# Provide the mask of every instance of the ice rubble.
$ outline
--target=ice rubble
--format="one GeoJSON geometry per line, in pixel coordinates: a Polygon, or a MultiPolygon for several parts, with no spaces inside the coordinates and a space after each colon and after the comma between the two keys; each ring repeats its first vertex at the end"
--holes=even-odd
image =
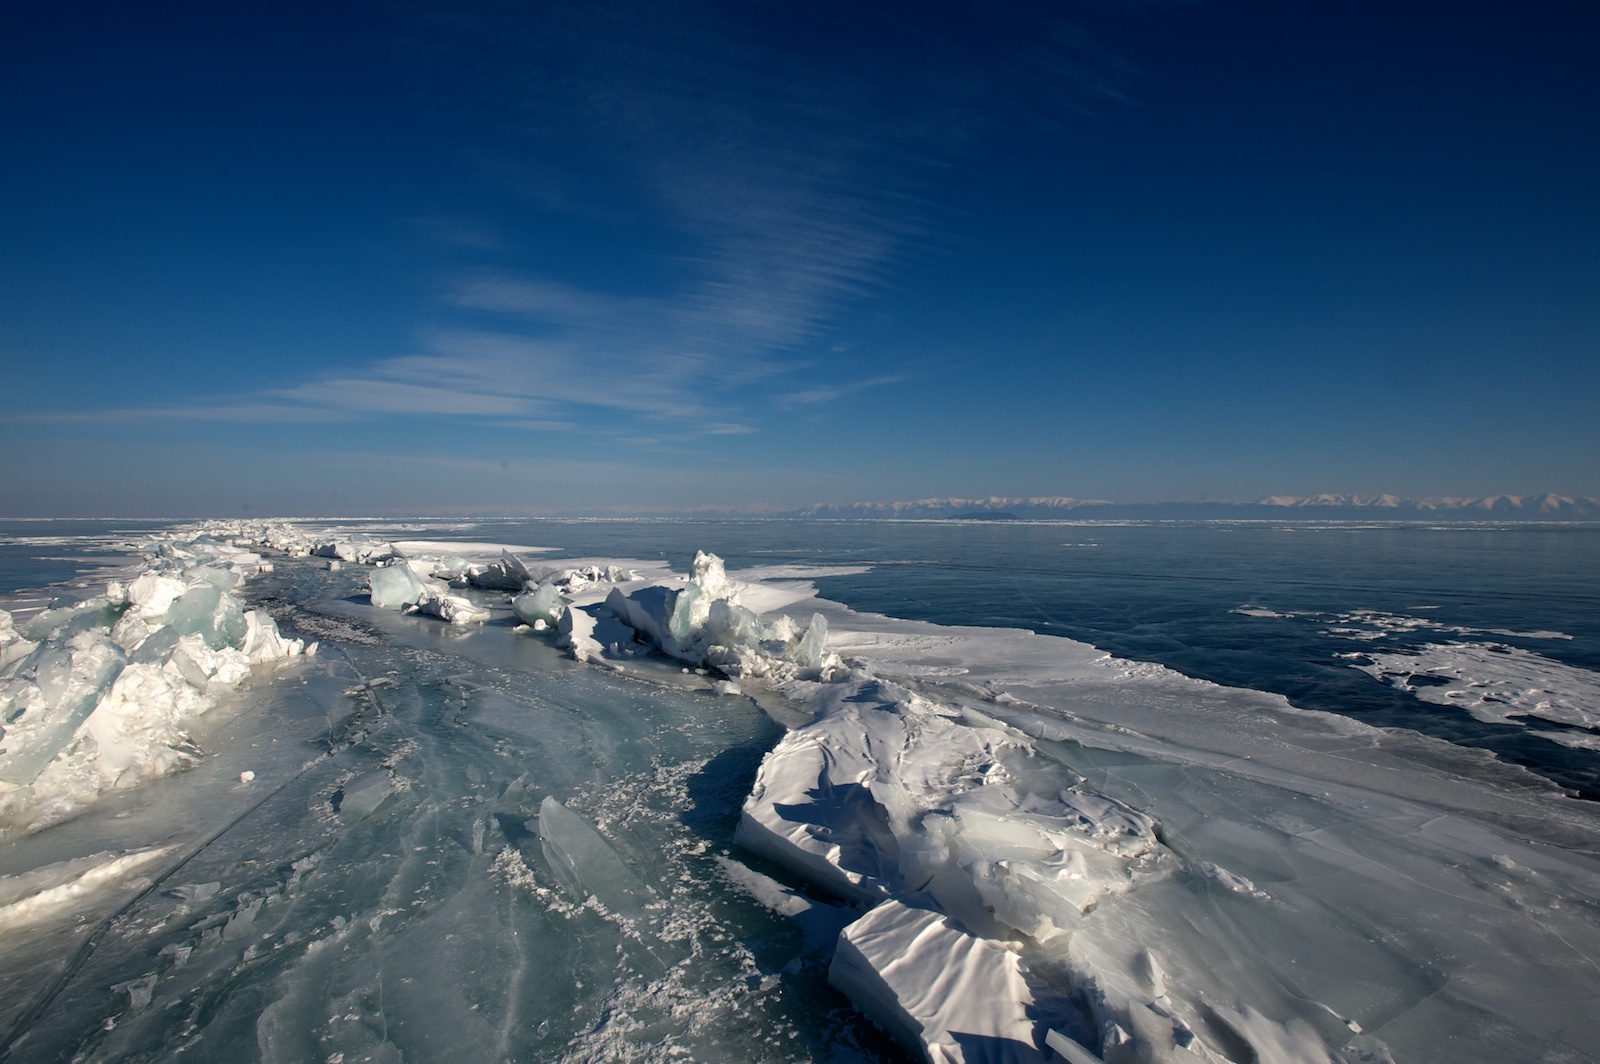
{"type": "MultiPolygon", "coordinates": [[[[1426,959],[1456,950],[1451,935],[1496,935],[1489,910],[1506,896],[1539,913],[1565,889],[1485,880],[1493,852],[1510,841],[1442,811],[1494,812],[1506,824],[1554,814],[1553,794],[1499,792],[1381,751],[1402,738],[1324,714],[1301,713],[1276,696],[1227,691],[1151,666],[1119,661],[1089,646],[1029,633],[916,625],[834,609],[800,581],[733,581],[713,555],[698,554],[689,577],[663,576],[573,592],[559,627],[574,657],[619,668],[648,648],[761,692],[774,690],[811,710],[764,759],[740,820],[738,842],[863,913],[839,935],[831,979],[880,1024],[911,1042],[929,1061],[1067,1059],[1077,1064],[1258,1059],[1266,1064],[1390,1060],[1385,1044],[1361,1030],[1386,1024],[1416,1042],[1436,1011],[1441,979],[1426,959]],[[1195,772],[1176,830],[1226,844],[1174,848],[1155,819],[1064,767],[1059,741],[1086,738],[1195,772]],[[1420,923],[1405,899],[1383,902],[1396,885],[1478,901],[1420,923]],[[1340,906],[1363,898],[1400,946],[1368,943],[1340,906]],[[1301,794],[1326,806],[1318,827],[1274,810],[1301,794]],[[1280,848],[1307,871],[1307,884],[1282,885],[1280,848]],[[1254,804],[1267,816],[1268,829],[1230,818],[1254,804]],[[1194,855],[1218,852],[1248,863],[1231,869],[1194,855]],[[1091,723],[1051,706],[1075,706],[1101,714],[1091,723]],[[1305,947],[1336,952],[1296,965],[1302,940],[1305,947]],[[1345,837],[1346,808],[1369,828],[1345,837]],[[1322,897],[1323,878],[1353,893],[1322,897]],[[826,608],[846,626],[832,642],[826,608]],[[1259,954],[1257,934],[1278,942],[1259,954]],[[960,971],[959,988],[939,980],[960,971]]],[[[1463,977],[1449,984],[1465,1010],[1498,1010],[1509,994],[1523,1022],[1542,1006],[1489,976],[1499,970],[1533,973],[1537,963],[1523,946],[1460,955],[1463,977]]],[[[1540,923],[1517,920],[1516,936],[1544,936],[1540,923]]],[[[1560,934],[1592,939],[1581,918],[1560,934]]]]}
{"type": "Polygon", "coordinates": [[[391,552],[368,577],[372,605],[435,616],[456,625],[480,623],[491,618],[491,612],[464,595],[451,593],[453,588],[514,592],[512,611],[523,624],[554,628],[569,601],[564,592],[575,593],[598,582],[628,581],[636,575],[616,567],[585,567],[563,570],[533,570],[510,549],[501,547],[497,561],[477,565],[458,555],[435,557],[423,555],[408,558],[391,545],[391,552]]]}
{"type": "MultiPolygon", "coordinates": [[[[839,658],[826,652],[827,621],[816,613],[803,629],[786,613],[767,622],[740,602],[739,590],[728,580],[722,560],[715,555],[697,551],[690,578],[678,589],[656,584],[630,590],[617,586],[610,588],[601,610],[629,627],[640,642],[694,665],[710,666],[731,678],[757,678],[776,681],[806,677],[830,676],[842,668],[839,658]]],[[[585,644],[583,628],[570,619],[575,611],[570,611],[562,635],[577,657],[596,658],[598,644],[585,644]]]]}
{"type": "MultiPolygon", "coordinates": [[[[575,659],[619,667],[640,653],[661,653],[711,675],[713,692],[753,682],[812,708],[812,721],[789,732],[763,761],[736,834],[738,843],[860,910],[839,935],[829,978],[871,1018],[917,1047],[930,1062],[1044,1060],[1052,1051],[1081,1063],[1225,1059],[1196,1032],[1222,1022],[1192,994],[1167,995],[1159,983],[1159,962],[1141,953],[1136,979],[1083,926],[1103,900],[1181,875],[1228,884],[1248,881],[1216,866],[1188,870],[1159,839],[1153,818],[1042,767],[1030,738],[974,709],[924,697],[828,650],[828,619],[816,610],[802,623],[791,614],[813,594],[808,584],[736,584],[716,555],[697,552],[689,576],[645,578],[614,566],[535,574],[506,551],[494,572],[523,579],[511,609],[524,624],[554,628],[575,659]]],[[[545,857],[575,892],[623,881],[567,810],[551,799],[540,812],[545,857]]],[[[414,570],[461,580],[473,568],[416,558],[374,570],[370,580],[374,605],[412,609],[440,591],[414,570]]],[[[1298,1043],[1299,1030],[1250,1012],[1231,1036],[1271,1063],[1338,1060],[1320,1038],[1298,1043]]],[[[606,905],[637,908],[636,894],[624,890],[606,905]]]]}
{"type": "Polygon", "coordinates": [[[200,753],[188,734],[191,724],[258,667],[316,651],[299,640],[284,638],[269,614],[245,608],[235,592],[242,580],[266,567],[259,553],[239,544],[270,538],[264,531],[235,525],[208,525],[155,538],[144,548],[148,567],[128,581],[109,581],[103,595],[49,608],[20,621],[0,610],[0,812],[0,831],[34,828],[57,821],[109,789],[129,786],[190,765],[200,753]]]}

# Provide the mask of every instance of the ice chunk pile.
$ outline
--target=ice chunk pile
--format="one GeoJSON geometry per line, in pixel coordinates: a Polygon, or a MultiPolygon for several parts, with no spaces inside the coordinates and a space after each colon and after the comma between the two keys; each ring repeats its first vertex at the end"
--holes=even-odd
{"type": "Polygon", "coordinates": [[[356,535],[351,537],[325,540],[310,548],[310,555],[335,559],[344,562],[356,562],[366,564],[375,564],[397,556],[397,552],[391,543],[373,541],[367,536],[356,535]]]}
{"type": "Polygon", "coordinates": [[[259,554],[237,548],[234,527],[206,525],[166,534],[146,545],[147,569],[130,582],[110,581],[104,595],[46,609],[19,623],[0,610],[0,831],[37,827],[58,820],[107,789],[127,786],[188,766],[197,754],[186,727],[213,707],[219,694],[238,685],[254,668],[316,651],[299,640],[285,638],[270,615],[245,608],[233,591],[242,580],[264,567],[259,554]]]}
{"type": "Polygon", "coordinates": [[[436,616],[454,624],[478,623],[490,619],[492,612],[463,595],[451,593],[453,589],[478,589],[516,592],[510,605],[519,622],[538,628],[555,628],[569,601],[568,595],[598,582],[633,579],[636,574],[613,566],[536,572],[511,550],[501,548],[498,559],[486,564],[473,563],[461,555],[400,557],[398,552],[370,574],[369,585],[374,606],[436,616]]]}
{"type": "Polygon", "coordinates": [[[838,657],[826,652],[827,621],[816,613],[802,631],[788,615],[780,615],[768,624],[757,613],[740,604],[738,589],[729,581],[721,557],[697,551],[689,580],[678,590],[654,585],[626,592],[620,587],[612,588],[602,608],[638,633],[640,639],[673,657],[698,665],[709,665],[729,677],[763,678],[774,681],[827,676],[842,669],[838,657]]]}
{"type": "MultiPolygon", "coordinates": [[[[1106,899],[1179,874],[1181,864],[1159,840],[1151,817],[1077,784],[1063,788],[1061,774],[1043,769],[1027,738],[975,712],[935,702],[883,681],[852,679],[833,683],[790,682],[782,690],[818,709],[815,721],[786,735],[763,762],[739,823],[738,843],[869,912],[842,932],[829,978],[882,1026],[919,1046],[929,1060],[1041,1060],[1043,1029],[1035,1029],[1036,1014],[1052,1008],[1028,987],[1040,972],[1056,972],[1055,1007],[1066,1013],[1064,999],[1096,986],[1094,967],[1073,974],[1061,959],[1090,914],[1106,899]],[[1024,955],[1035,971],[1026,978],[1018,957],[1024,955]]],[[[1192,1043],[1198,1018],[1168,1011],[1134,1032],[1127,1017],[1146,1003],[1103,993],[1107,1034],[1088,1040],[1111,1046],[1127,1041],[1131,1059],[1150,1059],[1149,1048],[1192,1043]]],[[[1084,1060],[1100,1059],[1065,1033],[1056,1036],[1080,1046],[1084,1060]]]]}
{"type": "Polygon", "coordinates": [[[464,596],[451,594],[449,588],[435,580],[420,578],[405,560],[397,560],[373,570],[369,577],[369,586],[373,606],[436,616],[452,624],[480,623],[490,618],[490,612],[464,596]]]}

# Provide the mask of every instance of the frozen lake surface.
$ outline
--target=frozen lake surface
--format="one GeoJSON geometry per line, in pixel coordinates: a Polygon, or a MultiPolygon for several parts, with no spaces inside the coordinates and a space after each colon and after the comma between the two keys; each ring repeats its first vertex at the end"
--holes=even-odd
{"type": "Polygon", "coordinates": [[[1586,778],[1594,639],[1592,537],[1537,549],[1567,552],[1556,574],[1521,552],[1486,574],[1453,576],[1434,539],[1371,545],[1326,570],[1329,549],[1218,546],[1203,527],[1160,533],[1110,528],[663,523],[369,528],[426,570],[493,561],[504,542],[532,569],[594,563],[632,568],[569,597],[598,636],[590,663],[514,622],[510,591],[459,589],[488,619],[462,625],[372,605],[367,564],[276,556],[237,593],[319,652],[264,664],[186,727],[200,755],[186,771],[102,793],[51,827],[10,831],[0,852],[0,1016],[11,1060],[1023,1060],[1587,1060],[1600,1053],[1590,1014],[1600,994],[1600,817],[1555,787],[1586,778]],[[685,593],[695,548],[718,549],[741,602],[764,621],[794,617],[787,672],[762,677],[725,658],[740,695],[631,636],[606,603],[612,588],[647,611],[685,593]],[[1494,666],[1503,657],[1516,667],[1482,679],[1565,686],[1491,718],[1421,695],[1480,684],[1444,671],[1494,666]],[[1292,653],[1323,673],[1363,695],[1344,711],[1230,674],[1287,672],[1292,653]],[[803,625],[819,615],[838,668],[805,656],[803,625]],[[1139,646],[1212,659],[1181,676],[1139,646]],[[1387,570],[1409,555],[1405,587],[1387,570]]]}

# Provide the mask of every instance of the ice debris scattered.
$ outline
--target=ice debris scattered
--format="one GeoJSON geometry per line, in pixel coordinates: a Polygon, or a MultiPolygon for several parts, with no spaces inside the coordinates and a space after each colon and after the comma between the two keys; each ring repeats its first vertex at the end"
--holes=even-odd
{"type": "Polygon", "coordinates": [[[491,611],[469,597],[451,592],[469,589],[512,592],[511,611],[521,623],[542,629],[556,627],[574,593],[599,582],[615,582],[635,578],[636,574],[617,568],[586,567],[563,570],[533,570],[512,551],[503,549],[495,562],[477,565],[460,556],[406,558],[390,545],[390,551],[369,576],[370,601],[377,607],[434,616],[456,625],[482,623],[494,616],[491,611]]]}
{"type": "Polygon", "coordinates": [[[130,581],[110,580],[103,594],[49,608],[20,621],[0,610],[0,833],[34,829],[64,818],[106,790],[130,786],[189,766],[199,755],[188,728],[257,668],[315,652],[316,646],[283,636],[270,614],[245,608],[236,590],[267,564],[253,546],[270,536],[263,527],[213,523],[164,534],[144,545],[146,568],[130,581]]]}

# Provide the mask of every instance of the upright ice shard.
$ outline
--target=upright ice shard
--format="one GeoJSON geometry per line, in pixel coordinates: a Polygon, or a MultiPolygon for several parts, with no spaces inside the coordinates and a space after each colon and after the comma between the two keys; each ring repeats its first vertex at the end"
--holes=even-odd
{"type": "Polygon", "coordinates": [[[381,608],[396,609],[415,604],[426,594],[426,587],[406,563],[402,562],[373,570],[369,577],[369,586],[373,605],[381,608]]]}
{"type": "Polygon", "coordinates": [[[550,627],[556,627],[560,616],[568,602],[553,584],[544,584],[516,596],[512,604],[513,611],[519,620],[526,624],[532,625],[537,621],[542,621],[550,627]]]}

